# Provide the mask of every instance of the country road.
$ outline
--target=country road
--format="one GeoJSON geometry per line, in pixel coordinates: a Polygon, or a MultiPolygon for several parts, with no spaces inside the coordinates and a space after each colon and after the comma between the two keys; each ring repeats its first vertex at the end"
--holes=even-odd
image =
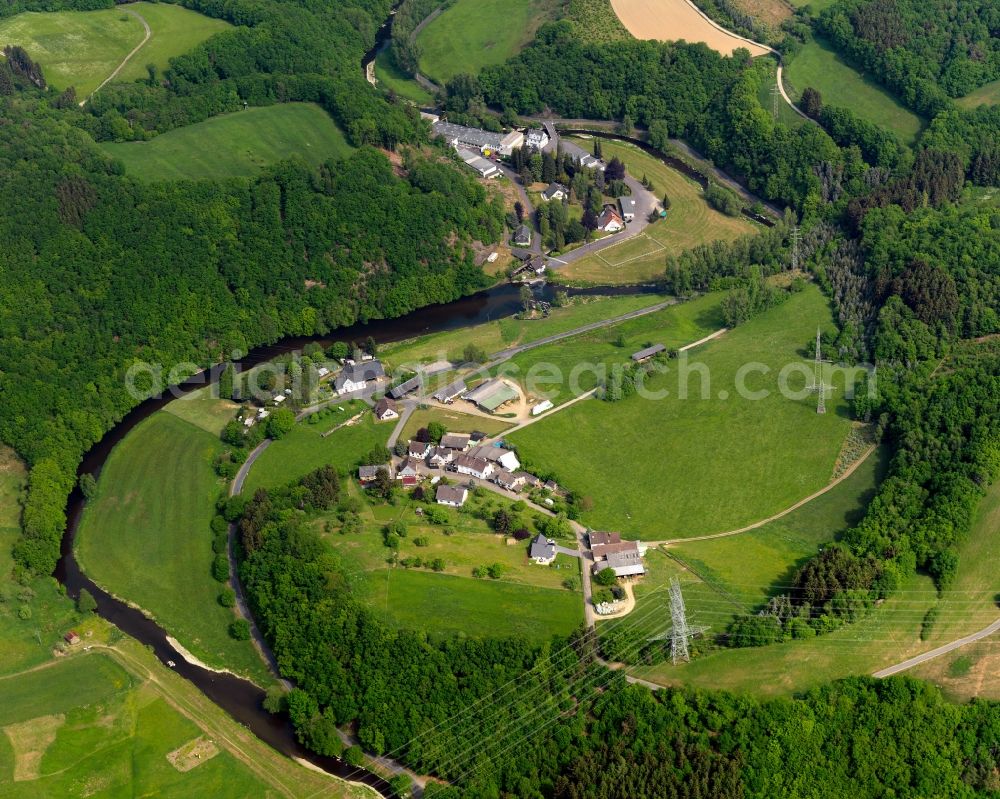
{"type": "Polygon", "coordinates": [[[874,672],[872,676],[879,678],[884,678],[900,673],[913,667],[936,658],[942,655],[1000,632],[1000,618],[986,627],[976,632],[942,645],[925,653],[912,657],[899,663],[874,672]]]}

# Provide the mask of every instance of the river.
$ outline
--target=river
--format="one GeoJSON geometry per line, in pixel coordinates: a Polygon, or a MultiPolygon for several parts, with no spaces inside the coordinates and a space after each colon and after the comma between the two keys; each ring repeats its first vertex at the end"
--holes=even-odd
{"type": "MultiPolygon", "coordinates": [[[[95,597],[98,614],[127,634],[151,648],[161,663],[175,662],[174,670],[201,690],[212,701],[280,753],[305,759],[331,774],[370,785],[384,795],[389,795],[389,784],[376,775],[361,770],[335,758],[318,756],[299,745],[289,719],[266,712],[262,706],[264,692],[252,682],[230,674],[215,672],[190,663],[167,641],[167,632],[141,612],[105,592],[84,574],[74,556],[74,541],[84,506],[84,497],[76,488],[67,502],[67,528],[61,543],[61,556],[54,575],[74,599],[84,587],[95,597]]],[[[315,342],[325,347],[336,341],[362,341],[371,336],[380,345],[429,333],[453,330],[509,316],[521,308],[520,287],[512,284],[502,284],[449,303],[425,307],[398,318],[360,323],[335,331],[335,335],[320,337],[290,337],[254,350],[238,365],[244,370],[315,342]]],[[[222,367],[214,366],[159,396],[138,404],[85,455],[78,472],[98,476],[114,446],[141,422],[164,407],[178,395],[195,390],[217,380],[222,367]]],[[[551,301],[560,289],[572,296],[605,296],[656,293],[655,286],[599,287],[576,289],[546,284],[533,288],[539,298],[551,301]]]]}

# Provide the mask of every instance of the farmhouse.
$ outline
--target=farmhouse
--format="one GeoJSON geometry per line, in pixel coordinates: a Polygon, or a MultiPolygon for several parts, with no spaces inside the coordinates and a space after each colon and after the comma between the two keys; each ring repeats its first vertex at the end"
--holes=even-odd
{"type": "Polygon", "coordinates": [[[532,239],[532,230],[525,224],[520,224],[515,231],[512,240],[514,245],[520,247],[527,247],[531,245],[532,239]]]}
{"type": "Polygon", "coordinates": [[[624,229],[625,224],[620,215],[610,206],[605,206],[597,222],[598,229],[604,232],[611,233],[615,233],[624,229]]]}
{"type": "Polygon", "coordinates": [[[637,547],[621,551],[609,552],[603,561],[594,562],[593,570],[595,574],[607,568],[611,568],[617,577],[637,576],[645,573],[642,557],[637,547]]]}
{"type": "Polygon", "coordinates": [[[441,121],[432,124],[432,133],[444,139],[455,148],[462,147],[478,151],[482,154],[497,152],[508,157],[514,149],[522,146],[524,142],[524,135],[518,131],[512,131],[506,134],[497,133],[476,128],[472,128],[441,121]]]}
{"type": "Polygon", "coordinates": [[[440,402],[448,404],[452,403],[454,399],[465,393],[466,389],[465,381],[460,379],[444,387],[433,395],[434,399],[440,402]]]}
{"type": "Polygon", "coordinates": [[[529,556],[534,563],[542,565],[546,565],[550,564],[555,560],[556,552],[555,544],[552,540],[546,539],[544,535],[538,534],[531,542],[529,556]]]}
{"type": "Polygon", "coordinates": [[[469,456],[483,458],[504,468],[510,471],[514,471],[520,468],[520,462],[513,451],[499,446],[481,446],[473,448],[469,452],[469,456]]]}
{"type": "Polygon", "coordinates": [[[602,559],[605,555],[605,549],[610,545],[621,544],[621,535],[616,532],[607,532],[591,531],[588,535],[589,543],[595,560],[602,559]]]}
{"type": "Polygon", "coordinates": [[[385,421],[398,419],[399,415],[396,403],[393,399],[383,397],[374,405],[374,415],[378,421],[385,421]]]}
{"type": "Polygon", "coordinates": [[[418,391],[422,386],[421,375],[417,375],[397,385],[389,390],[388,395],[393,399],[398,400],[411,393],[418,391]]]}
{"type": "Polygon", "coordinates": [[[656,344],[637,351],[631,355],[631,360],[636,363],[641,363],[666,350],[665,344],[656,344]]]}
{"type": "Polygon", "coordinates": [[[493,413],[504,405],[519,398],[519,393],[503,380],[496,378],[485,382],[465,395],[465,399],[475,404],[481,409],[493,413]]]}
{"type": "Polygon", "coordinates": [[[470,436],[466,434],[446,433],[441,439],[440,443],[441,447],[456,450],[462,452],[468,449],[470,441],[470,436]]]}
{"type": "Polygon", "coordinates": [[[483,458],[474,457],[467,454],[461,454],[456,457],[451,467],[460,474],[469,475],[484,480],[489,478],[493,473],[495,469],[493,463],[483,458]]]}
{"type": "Polygon", "coordinates": [[[621,211],[621,216],[626,222],[631,221],[635,218],[637,204],[635,198],[628,196],[621,196],[618,201],[621,211]]]}
{"type": "Polygon", "coordinates": [[[456,149],[463,162],[476,172],[483,178],[491,178],[499,175],[499,169],[495,164],[477,153],[460,147],[456,149]]]}
{"type": "Polygon", "coordinates": [[[538,150],[544,149],[549,144],[549,137],[546,131],[541,129],[527,129],[525,136],[525,146],[538,150]]]}
{"type": "Polygon", "coordinates": [[[341,395],[362,390],[371,383],[384,378],[385,374],[382,364],[375,359],[361,363],[351,363],[345,366],[338,375],[334,382],[335,391],[341,395]]]}
{"type": "Polygon", "coordinates": [[[436,490],[436,502],[439,504],[454,507],[462,507],[466,501],[468,493],[465,488],[456,487],[445,485],[439,485],[436,490]]]}
{"type": "Polygon", "coordinates": [[[568,196],[568,188],[559,183],[554,182],[549,184],[541,194],[541,198],[546,201],[560,201],[564,199],[568,196]]]}

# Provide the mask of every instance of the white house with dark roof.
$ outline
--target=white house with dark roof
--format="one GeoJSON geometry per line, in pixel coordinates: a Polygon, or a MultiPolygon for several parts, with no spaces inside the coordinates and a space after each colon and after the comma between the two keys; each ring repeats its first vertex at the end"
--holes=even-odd
{"type": "Polygon", "coordinates": [[[569,191],[567,187],[557,182],[551,182],[541,194],[541,198],[546,201],[560,201],[564,199],[568,196],[569,191]]]}
{"type": "Polygon", "coordinates": [[[483,458],[473,457],[466,454],[461,454],[456,457],[452,465],[453,470],[461,474],[472,476],[484,480],[488,479],[495,472],[495,467],[493,463],[483,458]]]}
{"type": "Polygon", "coordinates": [[[399,418],[398,409],[396,403],[393,399],[387,397],[383,397],[376,402],[373,410],[376,420],[383,421],[395,420],[399,418]]]}
{"type": "Polygon", "coordinates": [[[438,485],[435,496],[437,504],[445,505],[451,507],[462,507],[467,499],[468,491],[464,488],[445,485],[438,485]]]}
{"type": "Polygon", "coordinates": [[[407,457],[423,459],[427,457],[431,454],[434,448],[431,444],[414,440],[408,441],[407,457]]]}
{"type": "Polygon", "coordinates": [[[521,223],[516,229],[511,240],[515,246],[522,247],[530,247],[532,240],[532,233],[531,229],[528,225],[521,223]]]}
{"type": "Polygon", "coordinates": [[[496,484],[505,489],[514,492],[518,491],[525,483],[523,473],[515,473],[505,469],[500,469],[494,475],[493,480],[496,484]]]}
{"type": "Polygon", "coordinates": [[[514,451],[501,447],[490,445],[485,445],[472,448],[469,450],[469,454],[474,457],[484,458],[511,472],[518,470],[521,464],[514,451]]]}
{"type": "Polygon", "coordinates": [[[463,395],[467,389],[465,381],[460,379],[441,389],[433,395],[434,399],[445,404],[450,404],[457,398],[463,395]]]}
{"type": "Polygon", "coordinates": [[[337,376],[334,382],[335,391],[341,395],[363,390],[371,384],[385,377],[384,367],[377,359],[358,363],[351,363],[345,366],[337,376]]]}
{"type": "Polygon", "coordinates": [[[635,198],[630,196],[623,196],[618,199],[621,212],[621,217],[627,222],[633,220],[636,214],[636,209],[637,203],[635,198]]]}
{"type": "Polygon", "coordinates": [[[531,541],[529,553],[529,557],[534,563],[542,565],[549,565],[555,560],[556,554],[556,549],[554,541],[547,539],[543,534],[539,534],[531,541]]]}
{"type": "Polygon", "coordinates": [[[459,453],[458,451],[446,447],[440,446],[433,449],[428,461],[432,468],[445,468],[455,460],[459,453]]]}
{"type": "Polygon", "coordinates": [[[525,146],[538,150],[541,150],[547,146],[549,142],[549,137],[547,133],[542,127],[538,129],[528,129],[525,134],[525,146]]]}
{"type": "Polygon", "coordinates": [[[605,206],[597,221],[597,226],[599,230],[609,233],[617,233],[625,228],[625,222],[614,208],[610,206],[605,206]]]}

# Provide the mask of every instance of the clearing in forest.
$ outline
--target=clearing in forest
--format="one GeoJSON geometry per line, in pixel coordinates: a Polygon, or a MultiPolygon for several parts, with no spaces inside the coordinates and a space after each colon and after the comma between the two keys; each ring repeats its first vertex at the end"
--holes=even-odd
{"type": "Polygon", "coordinates": [[[682,40],[693,43],[702,42],[724,55],[730,55],[738,48],[748,49],[753,57],[769,53],[767,48],[723,29],[709,19],[689,0],[611,0],[611,4],[619,18],[632,35],[639,39],[668,41],[673,40],[682,40]]]}
{"type": "Polygon", "coordinates": [[[101,145],[106,152],[124,162],[127,174],[142,180],[220,179],[253,176],[269,165],[296,156],[314,167],[328,160],[348,155],[352,150],[340,128],[323,109],[313,103],[289,103],[248,109],[213,117],[202,122],[169,131],[144,142],[105,143],[101,145]]]}

